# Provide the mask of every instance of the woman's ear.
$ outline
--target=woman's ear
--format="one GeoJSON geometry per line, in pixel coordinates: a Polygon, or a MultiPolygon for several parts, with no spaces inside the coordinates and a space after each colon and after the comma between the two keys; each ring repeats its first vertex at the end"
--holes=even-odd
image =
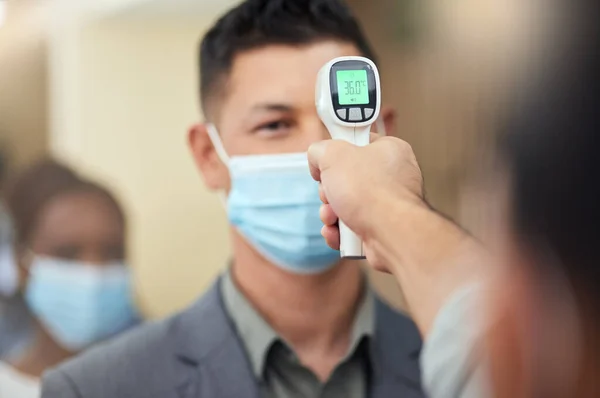
{"type": "Polygon", "coordinates": [[[228,170],[226,166],[219,157],[211,140],[208,133],[206,124],[202,123],[198,123],[190,127],[188,131],[188,144],[196,165],[200,171],[206,186],[212,190],[224,190],[228,189],[230,182],[228,170]]]}

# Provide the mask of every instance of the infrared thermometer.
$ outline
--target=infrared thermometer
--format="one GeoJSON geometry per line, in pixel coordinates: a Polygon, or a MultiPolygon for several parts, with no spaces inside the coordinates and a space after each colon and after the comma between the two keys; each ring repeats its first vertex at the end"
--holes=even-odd
{"type": "MultiPolygon", "coordinates": [[[[316,105],[319,116],[333,139],[342,140],[358,146],[365,146],[369,144],[371,127],[378,117],[380,112],[381,102],[380,77],[376,66],[373,61],[363,57],[352,56],[336,58],[327,63],[318,73],[316,88],[316,105]]],[[[359,237],[340,220],[340,250],[342,258],[355,259],[365,259],[363,244],[359,237]]]]}

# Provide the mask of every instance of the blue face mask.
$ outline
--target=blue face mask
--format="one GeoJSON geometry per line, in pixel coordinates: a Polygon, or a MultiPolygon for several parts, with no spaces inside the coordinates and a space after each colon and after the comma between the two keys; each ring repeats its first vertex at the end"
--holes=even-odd
{"type": "Polygon", "coordinates": [[[228,220],[260,254],[272,263],[290,272],[301,274],[314,274],[323,272],[339,262],[339,252],[329,248],[320,233],[322,226],[319,216],[320,201],[317,183],[311,178],[305,153],[269,155],[259,155],[228,157],[223,148],[219,137],[214,126],[209,126],[208,130],[218,154],[229,168],[232,184],[227,203],[228,220]]]}
{"type": "Polygon", "coordinates": [[[25,296],[29,308],[56,341],[65,348],[72,351],[79,351],[95,343],[108,338],[134,325],[138,319],[131,299],[131,281],[128,269],[122,265],[109,265],[98,267],[56,259],[35,257],[29,270],[30,274],[25,296]]]}

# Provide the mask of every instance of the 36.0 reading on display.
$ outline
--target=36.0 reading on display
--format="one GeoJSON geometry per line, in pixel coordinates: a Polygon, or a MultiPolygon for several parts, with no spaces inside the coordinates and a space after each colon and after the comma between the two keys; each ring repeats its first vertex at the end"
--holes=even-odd
{"type": "Polygon", "coordinates": [[[339,103],[341,105],[363,105],[369,103],[369,91],[367,75],[367,70],[341,70],[337,72],[337,79],[339,103]]]}

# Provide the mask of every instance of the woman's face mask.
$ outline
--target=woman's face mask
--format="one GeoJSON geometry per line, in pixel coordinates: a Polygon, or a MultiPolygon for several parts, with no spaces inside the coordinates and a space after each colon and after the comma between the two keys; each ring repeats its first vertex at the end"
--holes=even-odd
{"type": "Polygon", "coordinates": [[[25,292],[25,299],[31,311],[55,340],[66,349],[76,352],[125,330],[137,322],[138,317],[133,304],[130,271],[122,264],[96,266],[47,257],[34,256],[29,269],[29,278],[25,292]]]}
{"type": "Polygon", "coordinates": [[[328,247],[320,233],[322,226],[319,216],[320,201],[317,183],[310,176],[306,153],[267,155],[257,155],[229,157],[222,146],[220,138],[214,126],[209,125],[208,129],[210,137],[221,159],[229,168],[232,183],[227,202],[227,210],[229,221],[258,252],[274,264],[285,270],[299,274],[314,274],[324,272],[339,262],[339,253],[328,247]]]}

